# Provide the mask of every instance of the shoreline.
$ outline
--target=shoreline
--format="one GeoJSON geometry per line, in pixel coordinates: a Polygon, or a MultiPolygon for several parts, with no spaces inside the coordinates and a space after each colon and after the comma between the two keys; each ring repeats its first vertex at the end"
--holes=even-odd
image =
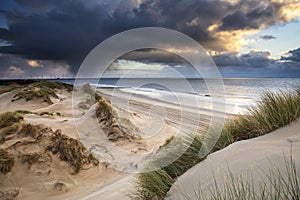
{"type": "MultiPolygon", "coordinates": [[[[134,105],[131,110],[124,110],[124,108],[120,107],[121,112],[125,112],[130,114],[132,120],[140,127],[145,127],[145,130],[155,133],[150,139],[147,135],[142,141],[122,141],[118,143],[118,146],[128,152],[135,152],[138,154],[156,152],[165,141],[173,135],[177,134],[181,125],[180,120],[180,108],[178,106],[159,101],[143,96],[135,96],[132,102],[134,105]],[[160,110],[153,110],[154,115],[150,116],[151,109],[154,104],[166,109],[166,119],[160,117],[160,110]],[[154,127],[161,127],[159,130],[154,127]]],[[[22,110],[28,110],[34,114],[24,114],[24,121],[34,125],[43,124],[54,130],[61,129],[62,132],[73,138],[79,139],[75,122],[79,120],[83,116],[90,112],[89,110],[76,109],[75,112],[78,117],[74,119],[72,111],[72,101],[71,94],[63,91],[55,91],[60,99],[51,98],[53,104],[49,105],[39,102],[39,99],[29,101],[21,100],[11,102],[11,99],[25,86],[21,86],[15,90],[6,92],[0,95],[0,99],[2,103],[0,107],[0,112],[22,110]],[[35,113],[51,113],[42,116],[35,113]],[[60,112],[60,116],[50,114],[56,112],[60,112]]],[[[75,177],[60,177],[67,184],[68,192],[64,193],[50,189],[51,182],[45,181],[44,185],[42,190],[35,188],[41,186],[33,185],[29,185],[25,186],[19,185],[20,189],[19,197],[23,199],[32,199],[32,190],[36,190],[36,200],[43,196],[44,197],[56,199],[60,197],[79,196],[84,196],[98,191],[102,191],[103,187],[107,190],[111,187],[115,187],[113,183],[119,182],[120,177],[126,178],[127,175],[115,169],[114,158],[106,157],[109,153],[110,149],[106,149],[107,153],[103,153],[100,147],[100,155],[104,157],[99,162],[108,163],[111,167],[106,168],[101,166],[99,172],[99,169],[85,171],[75,177]],[[98,181],[86,177],[93,176],[93,173],[97,173],[96,177],[100,177],[98,181]],[[81,181],[88,181],[87,184],[80,184],[81,181]],[[104,172],[106,175],[102,177],[104,172]]],[[[199,126],[197,119],[199,117],[208,123],[209,119],[208,115],[198,113],[192,112],[194,110],[189,110],[189,119],[184,119],[189,124],[185,124],[183,130],[192,130],[199,126]]],[[[19,175],[21,179],[33,182],[37,179],[36,175],[29,175],[37,172],[25,172],[19,175]]],[[[81,96],[73,102],[77,104],[84,101],[85,97],[81,96]]],[[[128,94],[124,93],[120,100],[128,99],[128,94]]],[[[2,189],[13,189],[12,185],[7,185],[2,189]]],[[[87,121],[81,121],[86,126],[87,121]]],[[[102,145],[106,146],[105,140],[102,145]]],[[[107,99],[109,94],[105,94],[107,99]]],[[[39,181],[44,178],[40,177],[39,181]]],[[[133,177],[132,181],[136,180],[133,177]]]]}
{"type": "MultiPolygon", "coordinates": [[[[90,197],[96,199],[102,198],[107,194],[107,200],[115,198],[129,199],[127,195],[132,190],[133,184],[136,180],[136,174],[129,174],[124,172],[133,166],[142,167],[143,165],[139,159],[135,159],[134,155],[155,154],[168,139],[180,132],[186,132],[197,129],[211,123],[210,109],[204,109],[196,110],[191,106],[183,106],[181,107],[176,104],[158,100],[145,95],[136,95],[132,96],[128,93],[118,89],[117,96],[114,96],[114,102],[113,106],[117,113],[122,117],[128,118],[134,125],[151,134],[142,136],[141,140],[130,140],[122,139],[114,143],[119,148],[123,151],[131,154],[133,156],[125,157],[120,157],[115,149],[111,148],[103,130],[99,130],[99,127],[93,127],[92,123],[98,123],[93,116],[96,111],[92,106],[83,109],[76,106],[85,101],[90,96],[83,93],[72,100],[72,93],[61,90],[56,90],[57,99],[51,98],[53,104],[49,105],[42,103],[37,99],[30,101],[21,100],[11,101],[15,94],[21,90],[22,86],[20,88],[0,94],[0,99],[2,103],[0,107],[0,112],[22,110],[27,110],[33,112],[24,116],[24,121],[34,125],[43,124],[54,130],[60,129],[68,136],[76,139],[80,139],[90,151],[97,153],[101,164],[100,168],[84,170],[81,174],[74,176],[61,176],[60,179],[65,182],[68,188],[67,192],[56,191],[51,188],[54,180],[50,181],[34,175],[35,171],[23,171],[19,176],[28,181],[39,180],[40,186],[32,184],[25,186],[19,184],[20,192],[19,197],[25,199],[30,199],[36,189],[36,199],[42,198],[49,198],[53,199],[64,198],[70,198],[78,196],[85,198],[90,197]],[[78,136],[78,128],[76,123],[81,124],[84,130],[82,134],[78,136]],[[122,192],[114,191],[122,185],[122,192]],[[75,104],[75,119],[72,108],[75,104]],[[132,158],[132,163],[126,163],[132,158]],[[94,135],[101,133],[101,137],[94,135]],[[180,115],[185,112],[184,118],[180,115]],[[59,112],[59,115],[54,113],[59,112]],[[129,183],[123,183],[129,181],[129,183]]],[[[113,88],[101,88],[96,90],[107,100],[112,100],[113,88]]],[[[219,153],[226,151],[236,144],[236,142],[228,147],[213,154],[209,155],[209,158],[219,153]]],[[[5,189],[13,189],[11,181],[9,186],[2,187],[5,189]]],[[[236,116],[227,113],[226,118],[230,119],[236,116]]],[[[171,189],[170,194],[176,193],[176,189],[171,189]]],[[[238,146],[244,153],[243,145],[238,146]]],[[[272,134],[256,138],[258,140],[272,134]]],[[[185,179],[180,176],[177,180],[185,179]]],[[[220,117],[224,114],[220,112],[220,117]]],[[[15,177],[9,174],[9,177],[15,177]]]]}

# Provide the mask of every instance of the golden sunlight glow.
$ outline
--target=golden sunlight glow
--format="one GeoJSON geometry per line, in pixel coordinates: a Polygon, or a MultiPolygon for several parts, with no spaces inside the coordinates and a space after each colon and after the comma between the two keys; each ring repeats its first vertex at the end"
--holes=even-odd
{"type": "Polygon", "coordinates": [[[184,53],[191,54],[195,54],[199,53],[199,50],[190,48],[188,48],[184,47],[179,49],[171,48],[166,49],[167,52],[173,53],[178,55],[179,54],[186,54],[184,53]]]}
{"type": "Polygon", "coordinates": [[[284,5],[280,10],[280,12],[282,16],[283,17],[285,22],[289,22],[295,19],[296,19],[300,20],[300,2],[296,0],[289,0],[291,1],[286,1],[285,7],[284,5]]]}
{"type": "Polygon", "coordinates": [[[246,45],[252,44],[256,41],[252,39],[246,39],[246,37],[257,33],[260,31],[255,29],[248,30],[244,30],[224,31],[220,31],[218,32],[216,31],[220,25],[216,24],[212,25],[213,26],[208,27],[208,31],[216,38],[222,43],[226,45],[224,45],[224,50],[227,51],[239,51],[246,45]]]}
{"type": "MultiPolygon", "coordinates": [[[[218,39],[220,43],[225,44],[220,48],[218,50],[219,45],[213,43],[209,46],[210,50],[229,51],[240,51],[244,46],[255,43],[255,40],[251,39],[247,39],[247,36],[253,35],[266,28],[271,25],[267,24],[261,24],[259,29],[239,30],[223,31],[219,31],[219,27],[223,24],[218,23],[212,25],[207,28],[207,31],[214,37],[218,39]]],[[[286,23],[296,19],[296,20],[300,20],[300,0],[272,0],[273,3],[279,3],[283,5],[279,10],[276,17],[276,23],[286,23]]],[[[236,1],[228,1],[233,3],[236,1]]],[[[214,52],[211,53],[214,54],[214,52]]]]}
{"type": "Polygon", "coordinates": [[[40,67],[40,64],[35,60],[28,60],[27,62],[29,66],[35,68],[36,67],[40,67]]]}

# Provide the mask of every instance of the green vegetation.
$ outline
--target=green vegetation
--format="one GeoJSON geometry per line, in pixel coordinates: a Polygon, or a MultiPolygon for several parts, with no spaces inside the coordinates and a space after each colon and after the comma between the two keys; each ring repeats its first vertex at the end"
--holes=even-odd
{"type": "MultiPolygon", "coordinates": [[[[239,199],[248,200],[282,200],[291,199],[293,200],[300,199],[300,177],[297,173],[297,168],[295,163],[291,155],[290,159],[284,159],[285,165],[285,169],[281,170],[276,168],[269,167],[268,171],[266,172],[263,171],[264,176],[261,176],[255,184],[253,178],[253,174],[249,174],[246,176],[241,175],[238,177],[234,177],[232,173],[229,169],[225,176],[224,180],[226,180],[222,188],[218,185],[215,177],[213,183],[208,192],[204,193],[201,187],[201,182],[199,188],[195,192],[196,200],[241,200],[239,199]]],[[[192,199],[188,194],[184,194],[181,199],[192,199]]]]}
{"type": "Polygon", "coordinates": [[[56,115],[60,117],[64,116],[59,112],[55,112],[56,115]]]}
{"type": "Polygon", "coordinates": [[[175,143],[168,152],[151,163],[149,163],[149,167],[154,166],[158,167],[164,165],[163,163],[168,162],[172,158],[177,158],[175,161],[161,169],[153,171],[140,174],[136,183],[136,189],[131,195],[132,199],[142,199],[140,200],[149,199],[163,199],[167,193],[175,179],[181,175],[193,166],[198,163],[204,159],[199,157],[199,151],[203,144],[203,139],[200,135],[196,135],[196,137],[187,136],[184,141],[174,141],[175,143]],[[178,155],[180,151],[179,148],[186,148],[186,151],[182,155],[178,155]],[[176,145],[177,142],[182,142],[182,144],[180,145],[176,145]],[[184,147],[182,145],[189,145],[184,147]]]}
{"type": "Polygon", "coordinates": [[[15,112],[4,112],[6,113],[1,113],[0,116],[0,129],[11,126],[12,125],[21,121],[22,119],[23,121],[23,116],[15,112]]]}
{"type": "Polygon", "coordinates": [[[175,136],[174,135],[170,137],[165,140],[165,142],[161,147],[161,148],[166,146],[175,139],[175,136]]]}
{"type": "Polygon", "coordinates": [[[53,116],[54,114],[54,113],[46,111],[42,111],[44,112],[41,112],[38,114],[42,116],[43,115],[53,116]]]}
{"type": "MultiPolygon", "coordinates": [[[[292,91],[281,91],[278,93],[265,92],[256,106],[249,109],[247,114],[239,116],[232,120],[228,121],[225,125],[217,142],[211,152],[211,153],[219,150],[237,141],[248,139],[266,134],[291,123],[300,117],[300,89],[292,91]]],[[[163,157],[149,164],[157,166],[157,162],[162,163],[172,157],[176,156],[176,152],[180,152],[180,148],[184,145],[191,144],[181,156],[172,163],[165,167],[163,167],[159,173],[147,172],[139,175],[136,185],[136,188],[132,195],[134,199],[163,199],[169,189],[169,184],[165,184],[164,182],[156,182],[159,180],[166,174],[171,177],[173,181],[189,169],[204,159],[205,158],[199,158],[199,150],[204,145],[204,138],[198,135],[194,138],[187,137],[181,144],[173,147],[175,148],[163,157]],[[152,190],[149,186],[155,185],[161,189],[152,190]]]]}
{"type": "Polygon", "coordinates": [[[293,91],[281,91],[278,93],[273,93],[268,91],[264,93],[262,97],[257,106],[253,107],[248,110],[248,114],[239,116],[235,119],[226,124],[225,129],[229,132],[233,139],[235,141],[247,139],[259,136],[273,131],[279,128],[287,125],[294,121],[300,117],[300,90],[293,91]]]}
{"type": "Polygon", "coordinates": [[[96,166],[99,164],[99,161],[86,149],[82,143],[75,139],[69,137],[63,134],[62,134],[60,130],[58,130],[53,134],[52,139],[52,145],[48,146],[47,149],[50,150],[53,154],[57,154],[58,153],[61,160],[67,161],[73,168],[74,169],[74,173],[78,173],[83,167],[84,165],[88,164],[92,164],[96,166]]]}
{"type": "Polygon", "coordinates": [[[14,165],[15,161],[14,163],[14,158],[5,151],[6,150],[0,149],[0,171],[2,174],[6,174],[9,173],[14,165]]]}
{"type": "Polygon", "coordinates": [[[103,122],[109,127],[112,127],[114,123],[113,124],[113,119],[115,114],[112,107],[109,102],[108,102],[104,99],[100,99],[98,103],[98,107],[96,111],[96,115],[100,122],[100,123],[103,122]]]}
{"type": "Polygon", "coordinates": [[[23,146],[35,144],[40,146],[41,152],[32,154],[28,154],[24,152],[19,152],[18,156],[9,154],[9,150],[12,146],[8,147],[5,149],[0,149],[0,172],[4,174],[10,172],[14,164],[14,159],[20,159],[23,163],[25,162],[31,165],[37,162],[41,156],[46,157],[50,156],[46,153],[49,149],[53,154],[58,154],[59,158],[64,161],[68,162],[73,169],[74,169],[74,173],[78,173],[85,166],[90,164],[96,166],[100,163],[84,146],[81,142],[75,139],[71,138],[66,135],[62,134],[60,129],[55,132],[53,132],[50,128],[43,125],[35,125],[29,124],[22,122],[24,114],[33,113],[29,111],[20,110],[15,112],[8,112],[0,114],[0,145],[13,137],[7,137],[11,135],[16,138],[22,139],[24,137],[30,137],[36,140],[34,140],[28,143],[28,142],[20,140],[12,145],[17,146],[23,146]]]}
{"type": "Polygon", "coordinates": [[[32,99],[40,100],[49,104],[53,104],[52,100],[51,102],[51,97],[54,98],[58,99],[58,97],[56,94],[55,90],[59,89],[63,89],[69,91],[67,92],[71,92],[73,88],[73,86],[65,83],[57,82],[50,82],[40,81],[31,84],[26,87],[16,94],[12,100],[12,101],[16,101],[22,99],[29,101],[34,100],[32,99]]]}
{"type": "Polygon", "coordinates": [[[19,130],[19,122],[23,120],[23,116],[20,114],[16,112],[6,112],[0,114],[0,144],[3,144],[5,141],[7,136],[14,134],[19,130]]]}
{"type": "Polygon", "coordinates": [[[175,181],[163,170],[157,170],[151,172],[140,174],[140,175],[136,183],[139,186],[134,193],[133,193],[129,196],[133,199],[141,199],[145,200],[158,199],[164,199],[166,193],[175,181]]]}
{"type": "Polygon", "coordinates": [[[36,113],[26,110],[19,110],[15,111],[15,112],[22,115],[29,114],[34,114],[36,113]]]}
{"type": "Polygon", "coordinates": [[[102,98],[98,101],[98,105],[96,109],[96,115],[99,121],[101,127],[107,135],[109,140],[113,141],[117,141],[119,139],[129,139],[127,140],[135,139],[139,139],[140,137],[140,129],[133,124],[130,120],[125,118],[119,117],[117,113],[113,108],[110,103],[103,98],[102,98]]]}
{"type": "Polygon", "coordinates": [[[27,164],[32,165],[38,162],[38,158],[39,159],[41,155],[37,153],[32,153],[34,154],[27,154],[23,155],[20,157],[23,163],[29,163],[27,164]]]}
{"type": "Polygon", "coordinates": [[[23,124],[21,129],[18,133],[18,134],[23,136],[25,137],[29,136],[35,139],[37,139],[40,134],[41,136],[41,131],[39,130],[39,126],[37,126],[30,124],[23,124]]]}
{"type": "Polygon", "coordinates": [[[10,92],[16,89],[16,87],[10,87],[12,88],[0,89],[0,95],[5,93],[10,92]]]}

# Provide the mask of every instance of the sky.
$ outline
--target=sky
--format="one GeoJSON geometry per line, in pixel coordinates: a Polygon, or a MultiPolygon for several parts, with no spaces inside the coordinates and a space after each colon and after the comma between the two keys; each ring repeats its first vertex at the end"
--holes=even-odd
{"type": "MultiPolygon", "coordinates": [[[[0,78],[74,77],[83,61],[90,51],[103,41],[118,33],[135,28],[146,27],[160,27],[175,30],[185,34],[199,43],[213,59],[223,77],[243,78],[250,77],[300,77],[300,0],[168,0],[42,0],[0,0],[0,78]]],[[[128,53],[116,60],[107,71],[108,76],[114,77],[134,68],[136,77],[167,76],[170,69],[175,69],[186,76],[191,76],[190,65],[183,59],[171,52],[167,52],[156,49],[143,49],[128,53]]],[[[181,51],[185,51],[184,47],[181,51]]]]}

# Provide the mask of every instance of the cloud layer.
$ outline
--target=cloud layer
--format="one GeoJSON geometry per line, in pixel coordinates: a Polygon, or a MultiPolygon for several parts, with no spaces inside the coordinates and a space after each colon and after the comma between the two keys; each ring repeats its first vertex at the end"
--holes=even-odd
{"type": "MultiPolygon", "coordinates": [[[[62,66],[69,65],[71,73],[75,74],[78,68],[85,57],[96,45],[113,35],[132,28],[152,26],[174,29],[184,33],[196,40],[209,51],[216,52],[237,52],[246,42],[242,39],[247,35],[273,25],[285,23],[298,18],[300,9],[300,3],[296,0],[289,0],[285,1],[277,0],[226,1],[196,0],[179,0],[175,2],[171,0],[146,0],[142,1],[134,0],[103,1],[93,0],[89,1],[79,0],[16,0],[0,1],[0,42],[7,45],[0,45],[0,60],[7,60],[6,55],[14,55],[24,60],[21,66],[13,65],[12,61],[1,63],[2,68],[7,69],[12,66],[37,68],[39,61],[62,63],[62,66]]],[[[267,54],[251,52],[247,55],[239,55],[235,53],[228,53],[215,56],[216,63],[220,66],[228,65],[233,66],[243,65],[257,67],[266,67],[270,61],[267,54]]],[[[146,62],[155,62],[176,63],[178,59],[168,55],[159,55],[154,51],[141,51],[128,57],[128,59],[146,62]]],[[[296,61],[298,54],[291,51],[289,56],[281,59],[296,61]]],[[[273,36],[267,35],[261,38],[265,40],[275,39],[273,36]]]]}

